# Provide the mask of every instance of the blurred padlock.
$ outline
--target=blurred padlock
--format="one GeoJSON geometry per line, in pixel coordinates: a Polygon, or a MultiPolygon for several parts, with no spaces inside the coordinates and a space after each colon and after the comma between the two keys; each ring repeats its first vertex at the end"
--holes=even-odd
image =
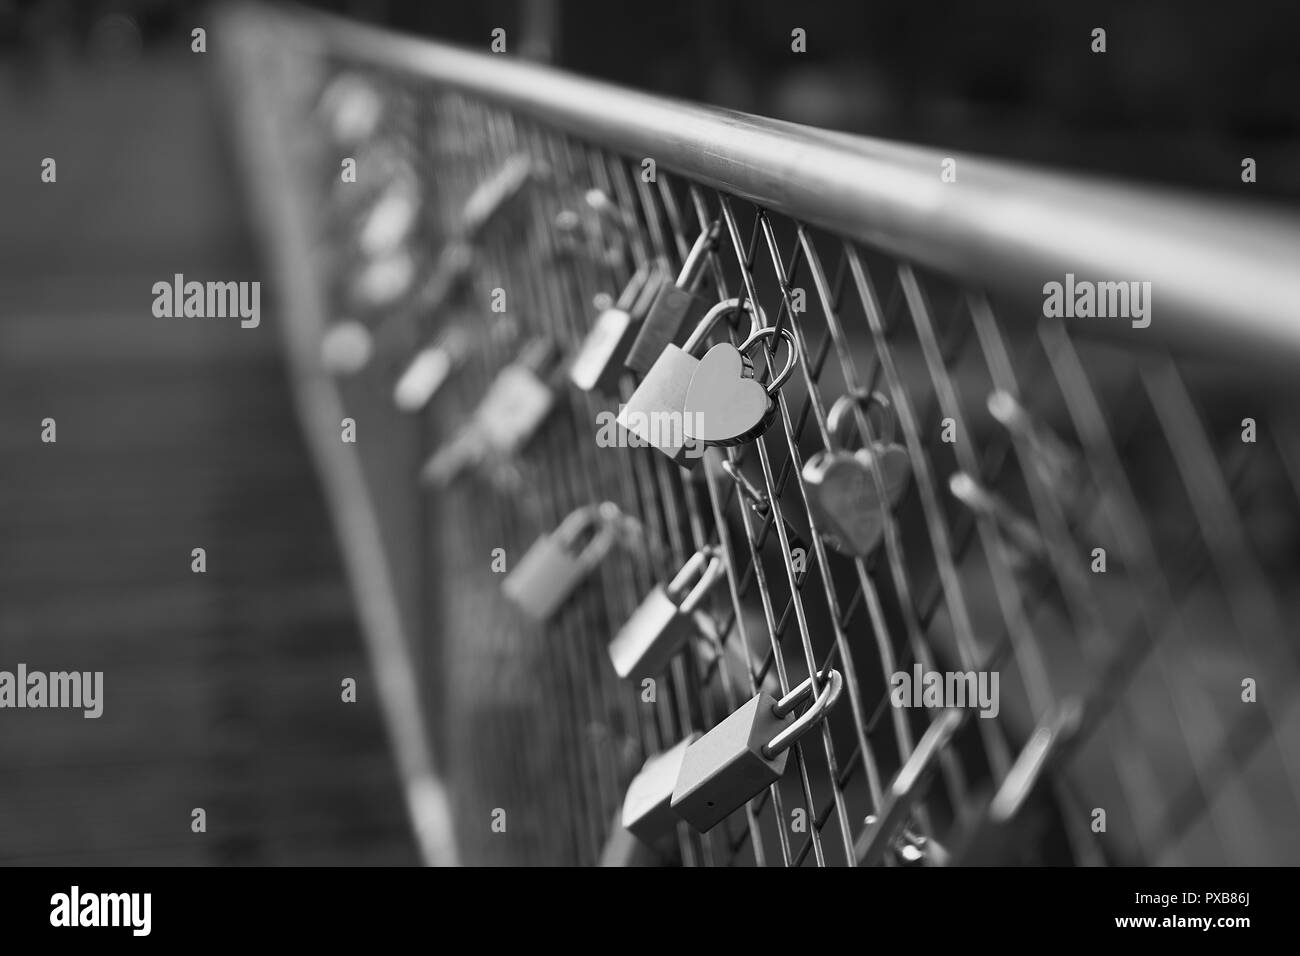
{"type": "Polygon", "coordinates": [[[502,581],[502,593],[528,617],[540,622],[549,619],[599,563],[616,541],[618,506],[606,502],[580,508],[569,514],[554,532],[539,537],[502,581]],[[579,550],[575,550],[580,538],[589,532],[590,540],[579,550]]]}
{"type": "Polygon", "coordinates": [[[358,229],[357,243],[362,256],[373,257],[388,254],[408,240],[417,225],[420,200],[418,181],[399,179],[388,185],[367,211],[358,229]]]}
{"type": "Polygon", "coordinates": [[[455,480],[467,468],[494,458],[509,458],[518,452],[540,427],[554,406],[555,396],[544,370],[555,360],[555,344],[550,338],[542,337],[529,344],[516,361],[502,368],[490,386],[469,420],[451,440],[433,453],[422,468],[421,479],[441,487],[455,480]]]}
{"type": "Polygon", "coordinates": [[[841,695],[843,680],[838,671],[832,669],[819,676],[823,688],[806,712],[795,718],[794,709],[813,695],[813,685],[810,677],[779,700],[761,692],[690,746],[685,754],[671,801],[672,810],[702,833],[709,830],[783,776],[791,746],[821,723],[841,695]]]}
{"type": "Polygon", "coordinates": [[[327,123],[330,136],[340,146],[349,146],[359,144],[373,137],[382,117],[384,105],[382,96],[371,81],[356,73],[343,73],[333,79],[322,92],[317,107],[322,118],[327,123]]]}
{"type": "Polygon", "coordinates": [[[468,354],[470,339],[468,333],[460,327],[454,326],[445,330],[430,344],[416,353],[394,386],[394,402],[399,411],[414,412],[423,409],[456,369],[463,363],[468,354]]]}
{"type": "Polygon", "coordinates": [[[668,750],[650,756],[628,787],[623,804],[621,818],[622,826],[639,840],[651,847],[659,846],[674,833],[678,819],[670,805],[674,787],[687,749],[702,735],[698,732],[694,732],[668,750]]]}
{"type": "Polygon", "coordinates": [[[888,413],[890,403],[881,393],[860,393],[839,397],[832,406],[826,423],[832,446],[813,455],[805,462],[802,472],[809,509],[825,541],[836,550],[852,556],[867,557],[883,539],[886,513],[896,505],[906,490],[911,474],[910,460],[905,448],[893,441],[893,418],[888,413]],[[839,446],[846,426],[852,423],[850,412],[858,402],[876,405],[886,411],[886,435],[866,448],[851,452],[839,446]]]}
{"type": "Polygon", "coordinates": [[[859,865],[879,865],[887,853],[894,852],[898,832],[910,818],[916,805],[922,797],[924,786],[931,771],[965,717],[964,711],[949,709],[938,714],[921,737],[912,753],[895,775],[885,795],[881,811],[855,842],[855,855],[859,865]]]}
{"type": "Polygon", "coordinates": [[[374,311],[383,309],[397,302],[413,285],[417,270],[417,261],[407,246],[400,245],[387,252],[365,261],[353,276],[349,293],[351,304],[361,311],[374,311]]]}
{"type": "Polygon", "coordinates": [[[474,241],[511,200],[520,195],[532,176],[542,171],[543,166],[525,154],[517,154],[510,157],[493,173],[479,184],[466,202],[462,212],[457,235],[462,241],[474,241]]]}
{"type": "Polygon", "coordinates": [[[618,381],[625,371],[623,361],[644,313],[647,288],[653,292],[654,285],[661,281],[654,265],[647,263],[637,270],[612,307],[601,312],[582,344],[570,367],[570,379],[575,386],[584,391],[598,390],[611,393],[616,391],[618,381]]]}
{"type": "Polygon", "coordinates": [[[502,368],[475,413],[474,418],[491,451],[503,455],[512,455],[525,445],[549,414],[554,405],[555,393],[544,371],[555,361],[556,351],[553,340],[544,337],[535,340],[526,347],[516,361],[502,368]]]}
{"type": "Polygon", "coordinates": [[[627,367],[640,374],[646,374],[662,354],[668,345],[677,342],[691,312],[702,313],[708,307],[708,303],[694,294],[708,260],[709,253],[716,247],[720,230],[720,222],[715,220],[701,232],[689,253],[674,284],[661,284],[629,350],[625,363],[627,367]]]}
{"type": "Polygon", "coordinates": [[[761,310],[755,310],[751,303],[734,298],[720,301],[708,311],[682,347],[672,344],[666,346],[617,416],[618,423],[626,430],[654,447],[681,467],[691,471],[704,454],[704,444],[686,438],[685,404],[686,395],[700,360],[693,354],[703,343],[720,319],[743,309],[750,313],[751,335],[760,331],[763,319],[761,310]]]}
{"type": "Polygon", "coordinates": [[[613,667],[620,678],[634,680],[658,677],[695,632],[694,611],[711,587],[726,574],[720,553],[713,547],[706,547],[696,552],[666,586],[656,585],[614,637],[608,648],[613,667]]]}
{"type": "Polygon", "coordinates": [[[613,816],[598,864],[601,867],[653,867],[661,865],[663,861],[657,852],[638,839],[623,826],[621,818],[622,812],[621,807],[613,816]]]}
{"type": "Polygon", "coordinates": [[[321,364],[327,372],[337,375],[352,375],[360,371],[370,360],[374,351],[373,335],[365,324],[351,319],[345,319],[334,323],[324,333],[321,343],[321,364]]]}

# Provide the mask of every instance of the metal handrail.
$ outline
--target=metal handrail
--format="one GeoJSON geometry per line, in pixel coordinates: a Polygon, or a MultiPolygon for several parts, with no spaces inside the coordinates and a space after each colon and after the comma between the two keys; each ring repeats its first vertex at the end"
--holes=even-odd
{"type": "MultiPolygon", "coordinates": [[[[287,38],[362,62],[402,71],[506,107],[626,156],[655,158],[656,166],[999,294],[1014,303],[1041,309],[1044,283],[1072,274],[1080,281],[1151,281],[1154,318],[1147,332],[1169,344],[1247,352],[1257,362],[1300,359],[1300,215],[1232,202],[840,133],[642,93],[500,55],[477,53],[317,13],[275,13],[298,22],[287,38]],[[941,182],[941,161],[956,158],[957,182],[941,182]]],[[[1081,319],[1079,331],[1106,334],[1128,328],[1124,323],[1081,319]]]]}

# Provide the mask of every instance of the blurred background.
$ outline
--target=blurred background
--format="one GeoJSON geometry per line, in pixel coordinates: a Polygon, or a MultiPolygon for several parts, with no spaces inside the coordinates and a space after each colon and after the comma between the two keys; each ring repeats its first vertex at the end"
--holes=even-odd
{"type": "MultiPolygon", "coordinates": [[[[245,281],[261,278],[213,72],[190,48],[190,30],[209,25],[209,8],[194,3],[0,1],[0,666],[109,671],[104,718],[86,722],[78,712],[4,712],[0,746],[0,863],[415,863],[413,847],[330,524],[291,406],[274,326],[274,299],[263,294],[263,327],[254,334],[230,322],[154,323],[147,289],[174,273],[245,281]],[[340,705],[339,680],[358,679],[358,704],[340,705]],[[193,807],[206,808],[212,834],[190,833],[193,807]],[[58,444],[39,444],[39,421],[58,421],[58,444]],[[42,158],[57,159],[57,185],[40,182],[42,158]],[[190,572],[192,548],[207,548],[207,573],[190,572]]],[[[493,27],[506,27],[516,54],[645,90],[808,124],[1240,196],[1242,190],[1289,204],[1300,198],[1300,60],[1294,53],[1300,10],[1294,3],[1100,2],[1058,4],[1013,0],[996,5],[822,0],[612,5],[594,1],[420,3],[315,3],[316,7],[482,49],[493,27]],[[1258,160],[1258,183],[1242,187],[1242,157],[1258,160]],[[789,55],[792,28],[807,30],[807,54],[789,55]],[[1091,54],[1089,32],[1105,27],[1109,52],[1091,54]]]]}

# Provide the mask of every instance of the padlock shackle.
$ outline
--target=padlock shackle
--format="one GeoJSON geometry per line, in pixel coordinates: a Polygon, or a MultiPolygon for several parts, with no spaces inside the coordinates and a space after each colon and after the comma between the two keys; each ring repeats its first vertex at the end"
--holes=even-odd
{"type": "MultiPolygon", "coordinates": [[[[791,332],[787,329],[780,329],[779,333],[781,338],[787,343],[788,351],[786,363],[773,379],[765,387],[769,397],[774,399],[777,392],[789,378],[793,372],[797,354],[797,348],[795,340],[791,332]]],[[[736,349],[741,353],[745,353],[762,339],[771,339],[778,334],[778,330],[774,328],[762,328],[752,331],[750,336],[736,349]]]]}
{"type": "Polygon", "coordinates": [[[707,255],[716,247],[720,234],[721,222],[715,219],[700,233],[685,260],[675,283],[679,289],[693,289],[707,260],[707,255]]]}
{"type": "Polygon", "coordinates": [[[571,550],[581,534],[592,527],[596,527],[596,532],[577,557],[578,562],[588,568],[593,568],[609,550],[616,539],[616,513],[622,514],[615,503],[606,501],[581,507],[567,515],[553,533],[567,550],[571,550]]]}
{"type": "Polygon", "coordinates": [[[719,549],[715,546],[709,545],[695,552],[665,587],[665,594],[678,608],[679,614],[691,614],[710,589],[725,573],[725,567],[719,549]],[[691,579],[698,575],[698,579],[689,592],[680,598],[691,579]]]}
{"type": "Polygon", "coordinates": [[[648,280],[653,267],[650,262],[645,262],[638,267],[628,281],[622,292],[616,300],[614,307],[625,312],[630,312],[640,295],[645,284],[648,280]]]}
{"type": "Polygon", "coordinates": [[[888,444],[893,442],[895,432],[894,417],[891,413],[892,404],[887,396],[880,392],[860,389],[853,392],[839,396],[832,405],[827,417],[827,429],[833,445],[838,444],[843,447],[843,431],[845,426],[851,422],[850,413],[855,406],[861,405],[866,412],[873,406],[882,410],[887,431],[881,437],[881,441],[888,444]]]}
{"type": "MultiPolygon", "coordinates": [[[[817,676],[825,683],[818,697],[806,711],[762,747],[762,756],[769,760],[774,759],[823,721],[840,696],[843,688],[843,679],[838,670],[829,669],[817,676]]],[[[773,706],[772,711],[776,717],[783,718],[811,694],[813,685],[811,676],[789,692],[773,706]]]]}
{"type": "Polygon", "coordinates": [[[719,302],[708,310],[681,348],[689,355],[705,340],[722,317],[743,309],[750,313],[751,327],[748,341],[761,331],[765,322],[765,313],[748,299],[730,298],[719,302]]]}

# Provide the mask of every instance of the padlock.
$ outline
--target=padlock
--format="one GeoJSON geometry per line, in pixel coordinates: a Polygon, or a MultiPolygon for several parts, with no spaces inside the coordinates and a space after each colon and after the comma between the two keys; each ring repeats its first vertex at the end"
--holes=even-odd
{"type": "Polygon", "coordinates": [[[491,459],[508,459],[523,447],[538,429],[554,407],[555,392],[539,373],[554,357],[554,342],[544,337],[532,342],[515,361],[501,369],[467,423],[449,443],[436,450],[426,462],[421,471],[421,479],[441,487],[449,484],[469,467],[491,459]]]}
{"type": "Polygon", "coordinates": [[[657,449],[681,467],[691,471],[703,455],[704,445],[687,439],[684,416],[686,394],[699,361],[692,353],[701,345],[721,318],[743,308],[750,312],[751,336],[760,332],[764,319],[762,311],[748,302],[733,298],[719,302],[708,311],[682,347],[670,343],[650,368],[625,405],[620,408],[616,421],[626,430],[657,449]]]}
{"type": "Polygon", "coordinates": [[[499,373],[475,412],[474,419],[490,450],[497,454],[509,456],[525,445],[549,414],[555,403],[555,391],[539,374],[554,354],[554,344],[548,339],[538,339],[528,346],[518,360],[504,367],[499,373]]]}
{"type": "Polygon", "coordinates": [[[640,841],[651,847],[661,846],[675,831],[678,818],[670,806],[674,789],[686,751],[702,735],[698,732],[694,732],[667,750],[650,756],[627,788],[622,808],[621,825],[640,841]]]}
{"type": "MultiPolygon", "coordinates": [[[[919,833],[910,826],[904,825],[887,852],[892,863],[897,866],[909,868],[932,866],[948,866],[950,855],[945,847],[932,838],[919,833]]],[[[877,817],[869,814],[863,822],[868,830],[876,825],[877,817]]]]}
{"type": "Polygon", "coordinates": [[[348,146],[361,144],[373,137],[378,127],[384,111],[384,102],[379,90],[366,78],[356,73],[344,73],[333,79],[323,91],[317,105],[317,109],[328,126],[331,138],[339,145],[348,146]]]}
{"type": "Polygon", "coordinates": [[[417,225],[420,197],[419,183],[414,180],[398,179],[392,183],[381,193],[368,211],[358,230],[357,244],[361,254],[367,257],[375,257],[389,254],[407,240],[417,225]]]}
{"type": "Polygon", "coordinates": [[[453,326],[447,329],[431,343],[416,353],[395,384],[393,395],[395,405],[400,411],[413,412],[421,411],[468,355],[470,339],[468,333],[462,328],[453,326]]]}
{"type": "Polygon", "coordinates": [[[829,669],[818,676],[823,688],[804,714],[794,717],[794,709],[814,694],[811,676],[779,700],[761,692],[687,748],[670,804],[673,811],[700,832],[706,832],[783,776],[791,745],[819,725],[837,701],[843,688],[843,679],[837,670],[829,669]]]}
{"type": "Polygon", "coordinates": [[[616,540],[615,504],[607,502],[577,509],[568,515],[554,532],[539,537],[502,581],[502,593],[531,619],[542,622],[550,618],[596,567],[616,540]],[[581,535],[592,530],[592,537],[579,553],[573,549],[581,535]]]}
{"type": "Polygon", "coordinates": [[[359,310],[372,312],[386,308],[404,296],[413,284],[417,270],[417,261],[407,246],[400,245],[386,253],[365,261],[353,277],[349,293],[351,303],[359,310]]]}
{"type": "Polygon", "coordinates": [[[613,667],[620,678],[638,681],[659,676],[696,631],[693,612],[712,586],[725,575],[725,567],[717,548],[710,546],[695,552],[666,586],[657,584],[610,642],[608,649],[613,667]]]}
{"type": "Polygon", "coordinates": [[[383,355],[407,354],[413,342],[419,341],[424,336],[423,325],[430,324],[453,299],[465,284],[475,259],[474,246],[462,240],[450,240],[441,248],[428,274],[406,301],[402,308],[389,312],[379,323],[375,331],[376,353],[383,355]]]}
{"type": "Polygon", "coordinates": [[[322,336],[320,353],[321,363],[325,370],[336,375],[355,375],[369,362],[374,351],[374,340],[369,328],[364,323],[351,319],[343,319],[331,325],[322,336]]]}
{"type": "Polygon", "coordinates": [[[897,833],[911,816],[914,808],[921,798],[929,774],[942,752],[965,719],[965,711],[953,708],[939,713],[921,737],[912,753],[895,775],[885,795],[881,811],[855,842],[855,855],[859,865],[878,865],[886,854],[893,851],[897,833]]]}
{"type": "Polygon", "coordinates": [[[544,167],[525,154],[517,154],[510,157],[495,171],[478,185],[467,200],[462,212],[458,233],[463,241],[474,241],[509,202],[520,194],[530,178],[543,171],[544,167]]]}
{"type": "Polygon", "coordinates": [[[608,835],[602,849],[598,864],[601,867],[654,867],[662,865],[664,861],[656,851],[631,834],[621,823],[621,807],[614,815],[609,827],[608,835]]]}
{"type": "Polygon", "coordinates": [[[785,329],[763,328],[753,332],[739,347],[725,342],[713,346],[699,361],[687,389],[683,407],[683,423],[687,439],[697,444],[727,446],[741,444],[756,439],[769,427],[777,411],[776,394],[792,373],[796,362],[796,345],[793,335],[785,329]],[[785,365],[765,387],[753,379],[753,365],[746,353],[762,340],[779,336],[787,342],[788,352],[785,365]]]}
{"type": "Polygon", "coordinates": [[[647,263],[637,270],[613,306],[601,312],[582,344],[570,367],[570,379],[575,386],[584,391],[599,390],[611,393],[616,390],[618,380],[625,372],[623,361],[643,315],[645,292],[649,283],[660,281],[655,266],[647,263]]]}
{"type": "Polygon", "coordinates": [[[835,446],[845,425],[852,423],[848,413],[859,402],[874,403],[888,412],[890,402],[880,393],[843,395],[834,403],[828,416],[828,426],[832,447],[811,456],[804,465],[802,472],[809,509],[825,541],[839,552],[858,557],[867,557],[877,547],[884,534],[884,514],[896,505],[907,488],[911,473],[910,459],[905,449],[893,441],[893,417],[887,414],[887,435],[867,448],[851,452],[835,446]]]}
{"type": "Polygon", "coordinates": [[[674,284],[662,284],[658,289],[626,357],[626,367],[640,374],[647,374],[668,345],[677,343],[691,313],[703,313],[708,303],[694,294],[708,260],[709,253],[716,247],[720,230],[720,222],[715,220],[701,232],[689,253],[674,284]]]}

